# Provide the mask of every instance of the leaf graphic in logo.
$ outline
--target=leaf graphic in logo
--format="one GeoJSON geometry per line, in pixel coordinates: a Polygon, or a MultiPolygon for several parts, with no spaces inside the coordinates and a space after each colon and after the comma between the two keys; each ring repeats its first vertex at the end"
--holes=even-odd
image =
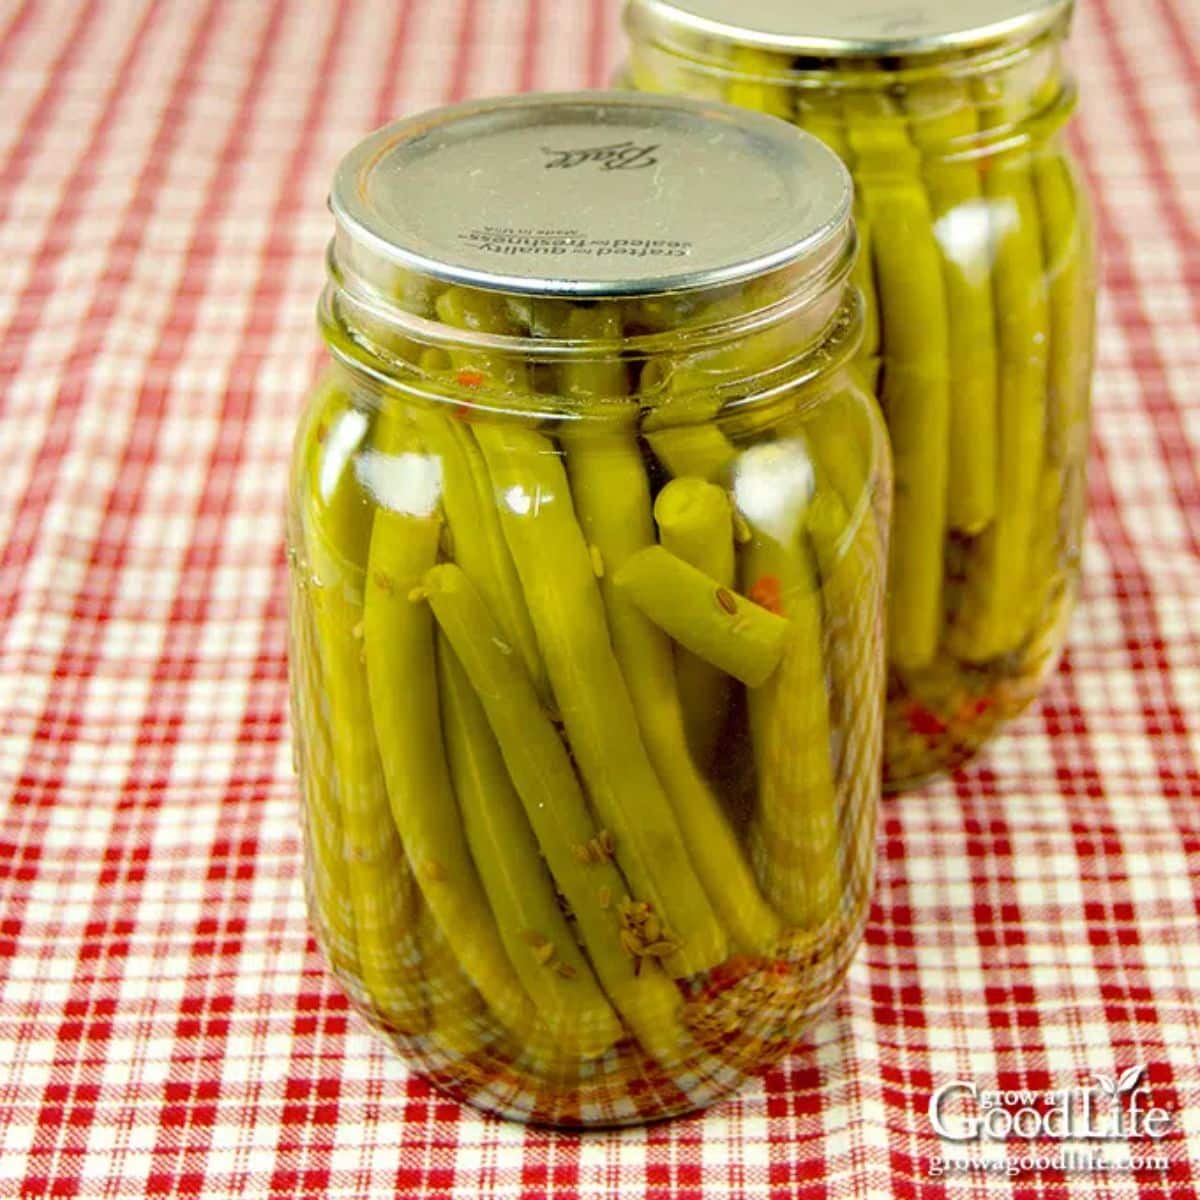
{"type": "Polygon", "coordinates": [[[1122,1074],[1117,1084],[1115,1094],[1119,1095],[1131,1092],[1136,1088],[1145,1070],[1144,1064],[1133,1066],[1122,1074]]]}
{"type": "Polygon", "coordinates": [[[1115,1080],[1107,1076],[1100,1074],[1094,1074],[1093,1077],[1099,1085],[1102,1091],[1109,1096],[1115,1096],[1117,1093],[1117,1086],[1115,1080]]]}

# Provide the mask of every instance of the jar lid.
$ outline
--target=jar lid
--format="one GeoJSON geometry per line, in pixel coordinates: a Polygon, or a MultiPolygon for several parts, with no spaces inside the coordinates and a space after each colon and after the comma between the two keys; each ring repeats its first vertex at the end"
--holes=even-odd
{"type": "Polygon", "coordinates": [[[629,0],[630,16],[644,15],[662,26],[693,36],[706,36],[802,56],[822,57],[907,56],[974,49],[1001,42],[1032,40],[1072,13],[1072,0],[834,0],[629,0]]]}
{"type": "Polygon", "coordinates": [[[335,177],[330,205],[346,237],[383,261],[442,280],[496,291],[550,296],[611,297],[679,292],[751,279],[783,266],[825,265],[849,238],[853,191],[845,167],[821,142],[779,120],[718,104],[633,93],[586,92],[488,99],[445,108],[394,123],[370,135],[345,157],[335,177]]]}

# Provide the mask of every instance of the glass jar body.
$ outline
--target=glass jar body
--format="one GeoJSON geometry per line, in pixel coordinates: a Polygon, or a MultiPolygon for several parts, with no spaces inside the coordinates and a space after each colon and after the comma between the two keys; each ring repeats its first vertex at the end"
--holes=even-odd
{"type": "Polygon", "coordinates": [[[691,407],[682,421],[628,401],[681,367],[612,357],[583,371],[543,361],[413,351],[385,377],[360,371],[344,353],[315,390],[297,438],[290,501],[292,688],[298,766],[304,799],[307,899],[321,946],[358,1009],[415,1066],[456,1097],[508,1118],[573,1127],[637,1124],[703,1107],[781,1057],[839,984],[860,938],[870,893],[882,743],[883,599],[891,463],[880,417],[853,370],[836,362],[750,405],[691,407]],[[630,392],[620,410],[580,412],[591,387],[630,392]],[[509,380],[505,404],[483,404],[480,385],[500,372],[509,380]]]}
{"type": "Polygon", "coordinates": [[[706,96],[771,113],[816,133],[843,158],[855,179],[862,255],[856,280],[869,300],[864,359],[878,388],[896,459],[896,498],[890,563],[888,700],[885,760],[886,787],[895,790],[964,763],[1034,699],[1061,654],[1077,590],[1085,513],[1096,280],[1089,202],[1061,133],[1075,98],[1061,64],[1062,28],[1030,44],[935,61],[806,60],[709,39],[685,44],[634,13],[629,21],[633,44],[627,82],[642,89],[706,96]]]}

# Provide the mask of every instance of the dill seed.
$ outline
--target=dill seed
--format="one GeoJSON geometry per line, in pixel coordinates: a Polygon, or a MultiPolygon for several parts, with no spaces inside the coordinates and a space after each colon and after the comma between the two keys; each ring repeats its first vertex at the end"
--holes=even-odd
{"type": "Polygon", "coordinates": [[[668,957],[675,953],[677,949],[676,944],[669,940],[660,940],[648,945],[644,949],[644,953],[650,956],[659,958],[668,957]]]}
{"type": "Polygon", "coordinates": [[[561,977],[569,980],[575,978],[577,973],[575,967],[565,962],[560,962],[555,966],[556,973],[561,977]]]}
{"type": "Polygon", "coordinates": [[[718,604],[724,611],[730,615],[736,615],[738,610],[736,599],[727,589],[721,587],[716,590],[715,597],[718,604]]]}
{"type": "Polygon", "coordinates": [[[606,886],[602,886],[598,894],[598,899],[602,909],[607,910],[611,907],[612,897],[611,889],[606,886]]]}

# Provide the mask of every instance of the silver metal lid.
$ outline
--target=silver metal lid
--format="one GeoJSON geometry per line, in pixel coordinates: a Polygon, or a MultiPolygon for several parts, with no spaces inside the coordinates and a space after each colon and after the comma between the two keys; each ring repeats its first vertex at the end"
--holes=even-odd
{"type": "Polygon", "coordinates": [[[997,42],[1032,39],[1072,12],[1073,0],[630,0],[629,13],[645,15],[661,25],[687,33],[813,57],[908,56],[973,49],[997,42]]]}
{"type": "Polygon", "coordinates": [[[442,109],[386,126],[352,149],[337,171],[330,204],[347,237],[384,261],[443,280],[499,291],[556,296],[624,296],[684,291],[748,279],[791,263],[825,262],[848,238],[853,193],[846,169],[819,141],[777,120],[722,105],[632,93],[587,92],[489,99],[442,109]]]}

